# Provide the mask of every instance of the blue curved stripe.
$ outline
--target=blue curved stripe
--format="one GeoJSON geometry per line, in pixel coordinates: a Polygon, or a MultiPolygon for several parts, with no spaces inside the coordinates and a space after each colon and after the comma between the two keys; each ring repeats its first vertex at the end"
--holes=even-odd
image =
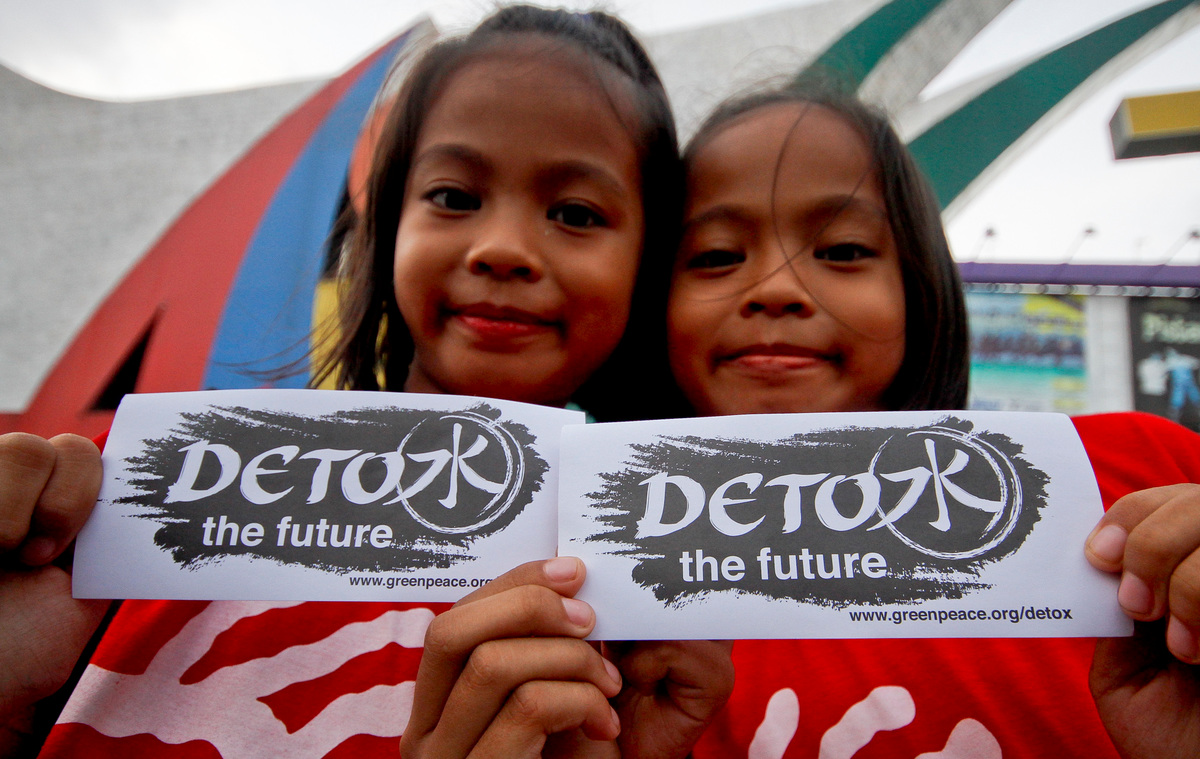
{"type": "Polygon", "coordinates": [[[268,386],[304,387],[310,377],[307,370],[269,383],[261,375],[302,360],[308,347],[314,296],[324,261],[324,248],[338,208],[355,142],[370,106],[397,52],[409,37],[408,32],[392,43],[346,92],[315,132],[274,195],[246,250],[213,341],[204,379],[205,389],[230,389],[268,386]]]}

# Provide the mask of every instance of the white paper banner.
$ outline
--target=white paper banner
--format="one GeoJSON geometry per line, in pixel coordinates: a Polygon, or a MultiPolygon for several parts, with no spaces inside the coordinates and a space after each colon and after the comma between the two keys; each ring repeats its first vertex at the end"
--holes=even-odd
{"type": "Polygon", "coordinates": [[[1083,541],[1104,512],[1087,456],[1068,417],[1054,414],[966,412],[899,412],[867,414],[760,415],[567,427],[562,435],[558,553],[582,557],[589,572],[580,595],[597,613],[596,639],[764,638],[1074,637],[1130,635],[1133,623],[1117,607],[1115,577],[1090,568],[1084,556],[1083,541]]]}
{"type": "Polygon", "coordinates": [[[554,556],[558,442],[562,426],[585,421],[581,412],[479,398],[401,393],[293,390],[254,390],[132,395],[122,400],[103,454],[104,480],[97,508],[77,540],[73,589],[76,597],[192,599],[454,601],[521,562],[554,556]]]}

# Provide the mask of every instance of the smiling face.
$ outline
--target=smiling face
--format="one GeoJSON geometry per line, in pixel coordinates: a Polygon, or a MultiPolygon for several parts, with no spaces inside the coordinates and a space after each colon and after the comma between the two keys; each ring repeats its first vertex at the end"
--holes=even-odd
{"type": "Polygon", "coordinates": [[[686,397],[700,414],[883,410],[881,399],[900,367],[905,351],[905,302],[899,260],[882,193],[866,144],[856,131],[835,112],[819,106],[785,102],[762,107],[735,119],[696,151],[689,169],[684,236],[676,261],[668,309],[669,352],[673,372],[686,397]]]}
{"type": "Polygon", "coordinates": [[[597,66],[578,53],[534,38],[472,59],[447,80],[424,121],[408,175],[395,248],[394,282],[397,304],[414,341],[414,357],[404,390],[454,393],[562,405],[618,344],[627,323],[644,231],[638,156],[630,131],[614,109],[612,95],[624,94],[615,83],[607,93],[599,84],[597,66]]]}

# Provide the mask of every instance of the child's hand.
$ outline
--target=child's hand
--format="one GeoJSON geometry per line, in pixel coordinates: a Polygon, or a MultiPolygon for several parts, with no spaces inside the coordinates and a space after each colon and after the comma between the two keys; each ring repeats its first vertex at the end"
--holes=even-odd
{"type": "Polygon", "coordinates": [[[606,651],[617,665],[624,679],[624,687],[614,702],[622,727],[618,742],[623,757],[666,759],[686,756],[728,699],[734,685],[734,670],[731,656],[733,641],[646,641],[605,644],[606,651]]]}
{"type": "Polygon", "coordinates": [[[1127,614],[1139,623],[1134,637],[1098,640],[1090,681],[1101,719],[1121,754],[1128,759],[1139,757],[1200,757],[1200,673],[1197,634],[1200,629],[1200,485],[1181,484],[1135,492],[1115,502],[1087,540],[1088,561],[1101,570],[1123,574],[1117,598],[1127,614]]]}
{"type": "Polygon", "coordinates": [[[615,667],[582,638],[594,628],[594,613],[588,605],[572,598],[584,582],[584,566],[577,558],[562,558],[527,563],[505,574],[470,595],[434,620],[429,628],[415,688],[413,710],[402,740],[402,755],[409,759],[424,757],[538,757],[569,745],[575,755],[618,756],[614,741],[620,727],[607,699],[620,692],[620,678],[615,667]]]}
{"type": "Polygon", "coordinates": [[[66,680],[107,608],[108,601],[74,600],[71,595],[70,574],[56,564],[90,514],[102,481],[99,449],[88,439],[65,434],[49,440],[23,433],[0,434],[0,755],[16,750],[29,727],[28,721],[36,702],[53,694],[66,680]]]}

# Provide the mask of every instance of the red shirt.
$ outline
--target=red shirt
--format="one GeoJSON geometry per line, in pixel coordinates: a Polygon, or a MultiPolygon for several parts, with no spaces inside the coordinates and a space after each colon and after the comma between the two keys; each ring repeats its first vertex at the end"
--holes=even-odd
{"type": "MultiPolygon", "coordinates": [[[[442,605],[350,603],[127,602],[119,610],[43,750],[45,757],[352,757],[396,756],[408,714],[425,627],[442,605]]],[[[738,680],[729,704],[695,749],[697,759],[732,757],[908,758],[942,750],[955,757],[1115,757],[1086,686],[1094,641],[1087,639],[739,641],[733,650],[738,680]]],[[[1200,482],[1200,437],[1157,416],[1108,413],[1074,420],[1093,464],[1106,508],[1128,492],[1178,482],[1200,482]]]]}

